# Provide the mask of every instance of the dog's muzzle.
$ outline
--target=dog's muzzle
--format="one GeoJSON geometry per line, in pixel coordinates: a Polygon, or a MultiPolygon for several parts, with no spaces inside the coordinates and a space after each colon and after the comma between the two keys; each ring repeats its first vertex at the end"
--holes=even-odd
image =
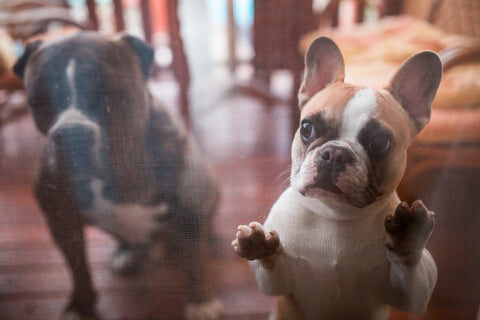
{"type": "Polygon", "coordinates": [[[355,157],[351,150],[347,149],[346,147],[330,144],[320,148],[315,159],[315,165],[317,170],[317,174],[315,180],[315,186],[334,193],[343,193],[336,185],[339,174],[345,171],[347,166],[353,164],[355,157]]]}
{"type": "Polygon", "coordinates": [[[95,159],[96,148],[95,133],[92,128],[79,124],[70,124],[60,127],[51,133],[49,137],[54,146],[56,162],[58,168],[62,168],[67,170],[73,174],[87,174],[93,170],[95,159]]]}
{"type": "Polygon", "coordinates": [[[100,136],[99,126],[95,123],[83,115],[79,110],[73,109],[69,109],[61,114],[58,120],[48,133],[47,138],[53,148],[53,155],[56,169],[66,170],[71,174],[92,174],[97,161],[98,155],[100,136]]]}

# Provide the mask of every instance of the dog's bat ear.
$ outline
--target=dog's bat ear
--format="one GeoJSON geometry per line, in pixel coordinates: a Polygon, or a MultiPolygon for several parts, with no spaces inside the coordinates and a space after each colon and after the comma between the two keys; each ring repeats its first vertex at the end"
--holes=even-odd
{"type": "Polygon", "coordinates": [[[142,71],[145,78],[148,78],[153,61],[154,57],[154,49],[144,41],[136,37],[127,34],[123,34],[122,39],[130,45],[136,54],[139,60],[142,71]]]}
{"type": "Polygon", "coordinates": [[[304,106],[313,95],[323,89],[331,83],[344,80],[344,60],[340,50],[332,39],[325,37],[319,37],[312,42],[307,51],[305,57],[305,68],[302,83],[299,90],[298,97],[299,105],[300,109],[304,106]]]}
{"type": "Polygon", "coordinates": [[[24,51],[22,55],[17,61],[13,67],[13,71],[19,76],[23,78],[26,66],[31,55],[39,48],[42,43],[41,39],[27,44],[24,51]]]}
{"type": "Polygon", "coordinates": [[[431,104],[434,98],[442,77],[442,64],[440,59],[437,54],[431,51],[423,51],[407,59],[393,77],[386,89],[390,91],[393,96],[407,112],[412,120],[418,132],[429,122],[431,111],[431,104]]]}

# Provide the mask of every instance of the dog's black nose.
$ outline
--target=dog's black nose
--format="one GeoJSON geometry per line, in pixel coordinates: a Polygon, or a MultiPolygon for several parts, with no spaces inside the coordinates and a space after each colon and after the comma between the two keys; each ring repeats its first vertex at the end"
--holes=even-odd
{"type": "Polygon", "coordinates": [[[321,162],[324,162],[335,165],[340,165],[338,166],[349,164],[353,162],[354,158],[350,151],[348,149],[341,147],[333,146],[329,146],[325,148],[320,152],[321,162]]]}

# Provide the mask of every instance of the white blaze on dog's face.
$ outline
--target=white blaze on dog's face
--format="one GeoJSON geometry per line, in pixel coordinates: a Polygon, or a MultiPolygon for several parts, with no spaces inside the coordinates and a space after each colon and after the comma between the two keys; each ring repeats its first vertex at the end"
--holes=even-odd
{"type": "Polygon", "coordinates": [[[291,181],[292,187],[307,197],[317,198],[324,202],[344,203],[356,207],[361,208],[373,203],[378,197],[393,193],[402,178],[405,167],[407,149],[413,138],[429,120],[430,106],[441,78],[441,64],[437,56],[431,52],[423,52],[409,59],[399,70],[386,90],[377,90],[359,87],[344,83],[344,61],[338,48],[329,38],[318,38],[310,47],[306,56],[306,68],[303,82],[299,94],[301,113],[300,126],[295,136],[292,148],[292,162],[291,181]]]}

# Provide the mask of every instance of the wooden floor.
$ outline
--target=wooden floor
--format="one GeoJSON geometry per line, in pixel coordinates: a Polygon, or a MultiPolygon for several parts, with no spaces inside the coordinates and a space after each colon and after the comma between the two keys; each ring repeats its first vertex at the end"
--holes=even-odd
{"type": "MultiPolygon", "coordinates": [[[[289,145],[291,137],[289,111],[288,106],[275,106],[267,109],[256,101],[246,97],[230,97],[207,109],[195,110],[193,129],[215,170],[222,189],[222,203],[216,221],[217,244],[214,249],[217,253],[211,263],[211,276],[217,295],[224,303],[226,319],[266,319],[273,301],[257,291],[256,284],[246,262],[236,257],[229,246],[237,225],[254,220],[263,221],[275,199],[288,184],[289,145]]],[[[48,320],[57,318],[68,298],[71,285],[67,268],[48,234],[44,220],[33,198],[30,186],[43,140],[36,131],[29,115],[0,129],[0,319],[14,320],[29,319],[48,320]]],[[[95,229],[87,229],[88,254],[96,287],[99,293],[98,311],[103,319],[179,319],[184,296],[183,281],[174,265],[162,260],[160,253],[155,256],[141,275],[131,278],[124,278],[113,273],[110,268],[110,258],[115,245],[110,237],[95,229]]],[[[438,287],[426,316],[409,316],[393,311],[391,319],[475,319],[480,291],[478,287],[480,273],[479,254],[467,250],[478,250],[478,217],[472,227],[463,232],[470,223],[463,214],[452,230],[441,225],[435,233],[438,240],[444,236],[460,246],[443,246],[444,240],[435,242],[434,255],[439,265],[440,277],[438,287]],[[466,246],[455,240],[457,236],[471,244],[466,246]]],[[[479,217],[478,207],[474,211],[479,217]]]]}

